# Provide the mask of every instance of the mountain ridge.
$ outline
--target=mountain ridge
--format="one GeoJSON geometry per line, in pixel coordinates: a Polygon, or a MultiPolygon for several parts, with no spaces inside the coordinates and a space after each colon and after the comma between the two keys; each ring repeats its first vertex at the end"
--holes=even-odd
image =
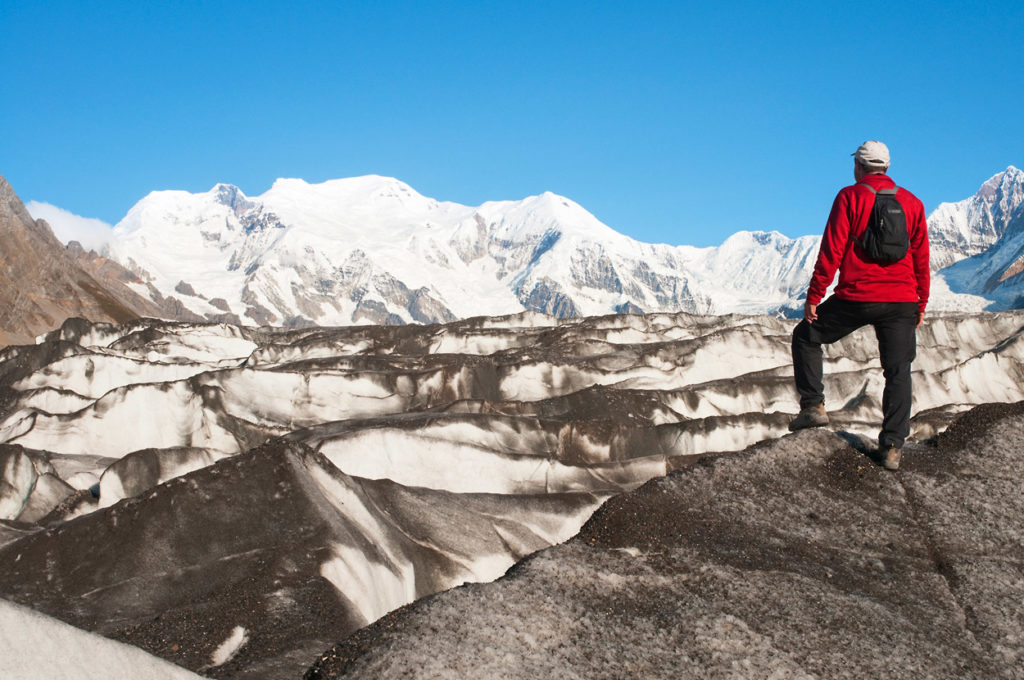
{"type": "MultiPolygon", "coordinates": [[[[158,192],[140,201],[117,226],[108,254],[138,273],[166,296],[182,280],[204,297],[224,300],[234,315],[249,322],[291,325],[316,324],[438,322],[478,315],[498,315],[528,310],[568,317],[625,312],[685,311],[691,313],[784,313],[799,308],[817,253],[818,236],[786,237],[778,232],[742,231],[729,236],[721,245],[702,248],[640,242],[613,230],[570,199],[548,192],[515,201],[490,201],[474,207],[427,198],[396,178],[370,175],[311,184],[296,178],[279,178],[266,193],[250,198],[235,186],[219,184],[206,193],[158,192]],[[187,275],[206,283],[176,278],[185,251],[204,260],[205,271],[187,275]],[[187,246],[174,240],[192,238],[187,246]]],[[[983,253],[1001,239],[1024,196],[1024,173],[1012,166],[986,181],[973,198],[943,204],[929,217],[934,270],[983,253]]],[[[932,309],[979,310],[986,302],[952,278],[948,288],[938,284],[932,309]]],[[[191,297],[182,302],[198,315],[222,313],[191,297]]]]}
{"type": "Polygon", "coordinates": [[[948,267],[943,274],[951,289],[957,292],[982,296],[994,302],[989,307],[992,311],[1024,307],[1024,212],[1024,172],[1010,165],[1006,172],[996,175],[983,185],[976,196],[958,205],[961,212],[966,210],[969,216],[973,213],[983,225],[991,224],[996,240],[990,247],[948,267]]]}
{"type": "MultiPolygon", "coordinates": [[[[135,204],[113,230],[111,242],[98,254],[70,245],[71,264],[54,254],[64,269],[77,268],[96,281],[89,286],[127,309],[118,318],[81,308],[44,315],[13,341],[24,342],[75,314],[99,320],[120,320],[135,316],[293,327],[359,324],[439,323],[475,316],[496,316],[528,310],[564,317],[668,311],[791,315],[798,312],[816,256],[820,236],[788,237],[776,231],[739,231],[712,247],[643,243],[615,231],[572,200],[548,191],[516,201],[490,201],[474,207],[428,198],[398,179],[377,174],[312,183],[298,178],[280,178],[262,195],[249,197],[237,186],[220,182],[206,192],[154,191],[135,204]]],[[[1024,172],[1012,166],[985,181],[973,197],[942,204],[929,217],[934,278],[930,310],[970,311],[1008,309],[1024,303],[1024,194],[1024,172]]],[[[39,228],[18,200],[19,225],[35,234],[39,228]]],[[[7,297],[26,296],[12,283],[7,297]]],[[[41,251],[56,251],[52,237],[41,251]]]]}
{"type": "MultiPolygon", "coordinates": [[[[941,249],[948,251],[958,250],[969,256],[979,255],[996,243],[1006,230],[1008,223],[1024,201],[1024,172],[1010,164],[1007,169],[994,175],[984,182],[974,196],[955,202],[942,202],[929,216],[930,241],[937,242],[941,249]]],[[[949,252],[932,257],[932,270],[942,269],[958,261],[949,252]]]]}

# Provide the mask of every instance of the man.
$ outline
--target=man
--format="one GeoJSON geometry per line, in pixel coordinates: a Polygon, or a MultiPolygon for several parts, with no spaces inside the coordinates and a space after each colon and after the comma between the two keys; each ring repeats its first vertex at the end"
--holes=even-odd
{"type": "Polygon", "coordinates": [[[789,425],[791,431],[828,424],[822,379],[822,345],[833,343],[866,324],[874,326],[885,383],[882,400],[883,422],[878,440],[880,463],[891,471],[899,468],[902,447],[908,434],[911,405],[911,363],[916,353],[915,329],[921,325],[928,300],[930,283],[928,234],[922,202],[902,187],[894,195],[905,216],[909,246],[904,257],[891,264],[881,264],[867,255],[860,241],[867,227],[878,191],[896,187],[886,173],[890,164],[889,149],[880,141],[867,141],[854,152],[854,177],[857,184],[843,188],[835,199],[826,226],[804,306],[804,317],[793,332],[792,349],[795,381],[802,409],[789,425]],[[824,302],[820,302],[839,270],[839,280],[832,296],[824,302]]]}

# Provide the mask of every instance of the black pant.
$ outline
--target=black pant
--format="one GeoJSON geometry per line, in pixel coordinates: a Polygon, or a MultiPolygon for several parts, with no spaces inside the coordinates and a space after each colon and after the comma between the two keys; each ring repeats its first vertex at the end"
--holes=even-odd
{"type": "Polygon", "coordinates": [[[875,330],[885,382],[882,401],[883,421],[878,445],[883,449],[889,446],[901,447],[909,433],[909,423],[911,408],[911,364],[916,355],[916,337],[917,303],[871,302],[852,302],[832,296],[817,308],[818,319],[811,323],[803,319],[794,330],[792,345],[795,381],[802,409],[824,402],[822,356],[822,345],[834,343],[862,326],[870,324],[875,330]]]}

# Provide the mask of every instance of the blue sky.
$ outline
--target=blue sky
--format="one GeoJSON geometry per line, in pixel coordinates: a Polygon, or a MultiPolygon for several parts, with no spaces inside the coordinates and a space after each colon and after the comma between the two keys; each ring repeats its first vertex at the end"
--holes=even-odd
{"type": "Polygon", "coordinates": [[[371,173],[397,177],[427,196],[469,204],[519,198],[549,190],[576,200],[612,228],[644,241],[713,246],[739,229],[776,229],[790,236],[820,232],[836,190],[852,180],[850,153],[866,138],[882,139],[892,148],[894,180],[921,196],[927,209],[972,195],[984,180],[1011,165],[1024,166],[1023,2],[817,2],[805,3],[609,2],[15,2],[0,0],[0,170],[23,199],[49,202],[82,216],[114,222],[150,190],[206,191],[217,182],[234,183],[250,196],[265,192],[278,176],[314,181],[371,173]]]}

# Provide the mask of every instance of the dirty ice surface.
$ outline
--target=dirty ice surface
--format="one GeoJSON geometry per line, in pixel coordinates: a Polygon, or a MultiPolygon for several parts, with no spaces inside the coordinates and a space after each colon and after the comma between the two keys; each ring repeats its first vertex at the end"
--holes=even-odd
{"type": "MultiPolygon", "coordinates": [[[[738,452],[757,442],[783,436],[796,408],[789,345],[794,322],[770,317],[659,314],[563,319],[525,313],[425,326],[280,329],[140,320],[119,327],[71,320],[36,344],[0,350],[0,596],[116,639],[123,639],[192,670],[215,668],[219,677],[283,677],[302,671],[320,651],[405,603],[466,583],[493,580],[526,555],[571,538],[603,502],[689,464],[707,452],[738,452]]],[[[1024,313],[931,315],[918,333],[911,440],[923,442],[975,404],[1024,400],[1024,313]]],[[[882,379],[873,334],[865,328],[826,350],[826,398],[834,429],[869,443],[878,430],[882,379]]]]}

